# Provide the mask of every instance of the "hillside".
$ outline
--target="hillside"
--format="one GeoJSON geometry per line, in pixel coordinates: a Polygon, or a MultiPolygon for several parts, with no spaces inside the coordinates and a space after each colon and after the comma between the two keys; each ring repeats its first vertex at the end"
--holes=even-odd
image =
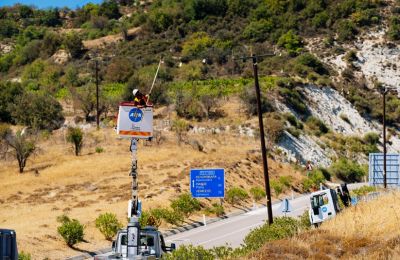
{"type": "Polygon", "coordinates": [[[397,227],[399,220],[398,216],[400,209],[396,206],[399,196],[398,192],[386,194],[369,202],[363,202],[355,207],[346,210],[335,218],[323,224],[320,228],[302,233],[289,239],[273,241],[267,244],[254,254],[250,255],[248,259],[272,259],[277,258],[298,259],[299,257],[305,259],[395,259],[399,258],[399,235],[397,227]]]}
{"type": "MultiPolygon", "coordinates": [[[[40,152],[29,161],[24,174],[17,174],[17,163],[12,160],[3,161],[0,166],[0,181],[2,185],[0,203],[2,210],[0,216],[1,226],[16,229],[18,236],[19,249],[32,255],[33,259],[41,259],[47,257],[51,259],[61,259],[79,254],[80,251],[92,251],[110,246],[95,226],[95,220],[100,213],[111,212],[117,214],[118,219],[126,224],[127,202],[130,198],[131,179],[128,175],[130,163],[129,140],[118,139],[113,129],[103,129],[96,131],[94,127],[86,130],[85,145],[81,155],[77,157],[73,154],[72,147],[64,140],[65,130],[55,130],[51,136],[39,140],[40,152]],[[57,233],[57,228],[60,224],[56,221],[57,217],[66,214],[81,221],[85,226],[85,242],[78,244],[75,249],[68,248],[57,233]],[[100,153],[95,153],[96,147],[101,147],[104,151],[100,153]]],[[[205,147],[202,152],[185,143],[177,145],[175,132],[163,130],[163,140],[160,144],[154,143],[141,143],[138,150],[139,160],[139,195],[144,202],[144,210],[166,207],[171,200],[189,190],[189,170],[193,168],[212,167],[225,168],[227,176],[226,189],[241,187],[247,191],[255,187],[262,187],[263,178],[260,152],[254,151],[259,145],[259,141],[251,137],[240,135],[238,131],[217,134],[189,132],[187,138],[200,142],[205,147]]],[[[269,160],[271,180],[277,182],[280,176],[290,176],[289,185],[300,191],[304,173],[294,170],[292,166],[269,160]]],[[[225,212],[253,206],[252,200],[248,199],[236,205],[224,204],[225,212]]],[[[206,208],[219,200],[201,200],[203,209],[189,219],[200,219],[202,213],[206,213],[210,217],[216,216],[206,212],[206,208]]],[[[285,187],[279,193],[273,192],[274,200],[290,194],[290,189],[285,187]]],[[[164,230],[173,227],[165,222],[160,228],[164,230]]]]}
{"type": "MultiPolygon", "coordinates": [[[[163,61],[151,98],[156,110],[154,141],[141,143],[139,150],[139,196],[144,199],[144,210],[167,206],[169,202],[188,191],[188,173],[190,168],[221,167],[227,171],[227,188],[240,188],[248,191],[263,184],[252,64],[242,56],[274,54],[270,57],[259,57],[258,63],[270,169],[274,199],[282,198],[293,191],[301,193],[317,189],[322,182],[356,182],[366,179],[368,153],[382,151],[382,128],[383,110],[381,90],[385,84],[395,88],[399,78],[400,2],[388,0],[212,0],[124,1],[108,0],[100,4],[88,4],[75,10],[65,8],[42,10],[22,5],[0,8],[0,181],[0,206],[8,210],[0,212],[0,222],[2,226],[16,229],[22,250],[29,252],[35,259],[42,256],[57,259],[85,250],[91,251],[108,245],[94,225],[94,221],[99,214],[107,211],[115,213],[124,222],[130,192],[128,140],[118,139],[113,129],[119,101],[132,100],[132,89],[139,88],[144,94],[149,91],[159,60],[163,61]],[[56,218],[64,213],[87,225],[85,242],[77,244],[78,251],[67,247],[58,235],[56,218]],[[10,142],[17,141],[22,128],[32,151],[22,174],[18,174],[18,163],[10,142]],[[70,127],[82,129],[85,139],[81,154],[75,157],[66,136],[70,127]],[[100,93],[100,130],[95,130],[96,102],[96,62],[98,66],[100,93]],[[312,170],[306,171],[305,164],[312,165],[312,170]],[[38,247],[44,241],[47,247],[38,247]]],[[[399,99],[395,90],[387,94],[386,115],[389,152],[400,152],[399,125],[399,99]]],[[[214,201],[202,200],[202,208],[192,216],[197,219],[203,212],[215,210],[214,201]]],[[[224,203],[225,211],[252,205],[253,201],[248,198],[238,205],[224,203]]],[[[162,223],[162,228],[171,228],[172,224],[162,223]]]]}

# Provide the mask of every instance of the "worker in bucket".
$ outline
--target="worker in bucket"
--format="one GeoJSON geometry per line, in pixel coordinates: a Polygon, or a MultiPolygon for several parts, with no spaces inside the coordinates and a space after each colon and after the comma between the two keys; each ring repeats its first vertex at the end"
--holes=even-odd
{"type": "Polygon", "coordinates": [[[133,103],[134,101],[135,106],[152,106],[152,105],[149,101],[149,95],[145,95],[138,90],[139,89],[134,89],[132,92],[132,93],[134,97],[133,103]]]}

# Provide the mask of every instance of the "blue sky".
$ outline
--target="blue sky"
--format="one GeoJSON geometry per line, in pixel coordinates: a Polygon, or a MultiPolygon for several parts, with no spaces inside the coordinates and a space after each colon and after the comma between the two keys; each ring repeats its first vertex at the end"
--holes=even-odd
{"type": "Polygon", "coordinates": [[[29,5],[33,5],[39,8],[59,7],[63,7],[66,6],[72,9],[74,9],[79,6],[80,7],[90,2],[95,3],[100,3],[104,0],[0,0],[0,6],[11,6],[15,4],[15,3],[19,3],[29,5]]]}

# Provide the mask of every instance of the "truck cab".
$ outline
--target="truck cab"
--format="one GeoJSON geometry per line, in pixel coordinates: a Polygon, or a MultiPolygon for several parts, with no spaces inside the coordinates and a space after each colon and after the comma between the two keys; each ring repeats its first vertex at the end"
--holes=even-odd
{"type": "Polygon", "coordinates": [[[328,219],[333,218],[340,210],[337,194],[335,190],[331,189],[326,189],[318,191],[312,193],[310,197],[310,206],[309,213],[310,221],[314,226],[318,226],[324,221],[328,219]]]}
{"type": "MultiPolygon", "coordinates": [[[[168,248],[165,244],[164,238],[160,231],[158,231],[155,227],[147,226],[140,229],[140,256],[136,257],[139,259],[161,259],[162,255],[168,252],[175,250],[175,244],[172,243],[168,248]]],[[[100,255],[94,257],[95,260],[116,259],[127,259],[127,248],[128,244],[127,231],[125,228],[117,232],[116,240],[113,241],[112,246],[112,252],[100,255]]]]}

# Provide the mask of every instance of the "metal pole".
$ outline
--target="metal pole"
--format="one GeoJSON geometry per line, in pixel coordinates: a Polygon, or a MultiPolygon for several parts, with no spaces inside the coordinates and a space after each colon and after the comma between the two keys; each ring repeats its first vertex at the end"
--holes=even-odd
{"type": "Polygon", "coordinates": [[[99,89],[98,72],[98,62],[99,61],[95,60],[95,69],[96,85],[96,121],[97,129],[99,129],[99,116],[100,118],[99,109],[99,89]]]}
{"type": "Polygon", "coordinates": [[[265,186],[267,199],[268,221],[268,222],[270,226],[273,222],[272,207],[271,196],[269,179],[267,159],[267,154],[265,142],[265,138],[263,122],[261,106],[261,97],[258,76],[257,58],[253,53],[252,57],[254,74],[255,86],[255,87],[257,102],[257,107],[259,123],[260,133],[260,137],[262,154],[263,166],[265,186]]]}
{"type": "Polygon", "coordinates": [[[384,164],[383,176],[384,180],[384,187],[386,190],[387,186],[387,175],[386,154],[387,153],[386,146],[386,92],[387,94],[386,87],[385,86],[383,93],[383,146],[384,164]]]}

